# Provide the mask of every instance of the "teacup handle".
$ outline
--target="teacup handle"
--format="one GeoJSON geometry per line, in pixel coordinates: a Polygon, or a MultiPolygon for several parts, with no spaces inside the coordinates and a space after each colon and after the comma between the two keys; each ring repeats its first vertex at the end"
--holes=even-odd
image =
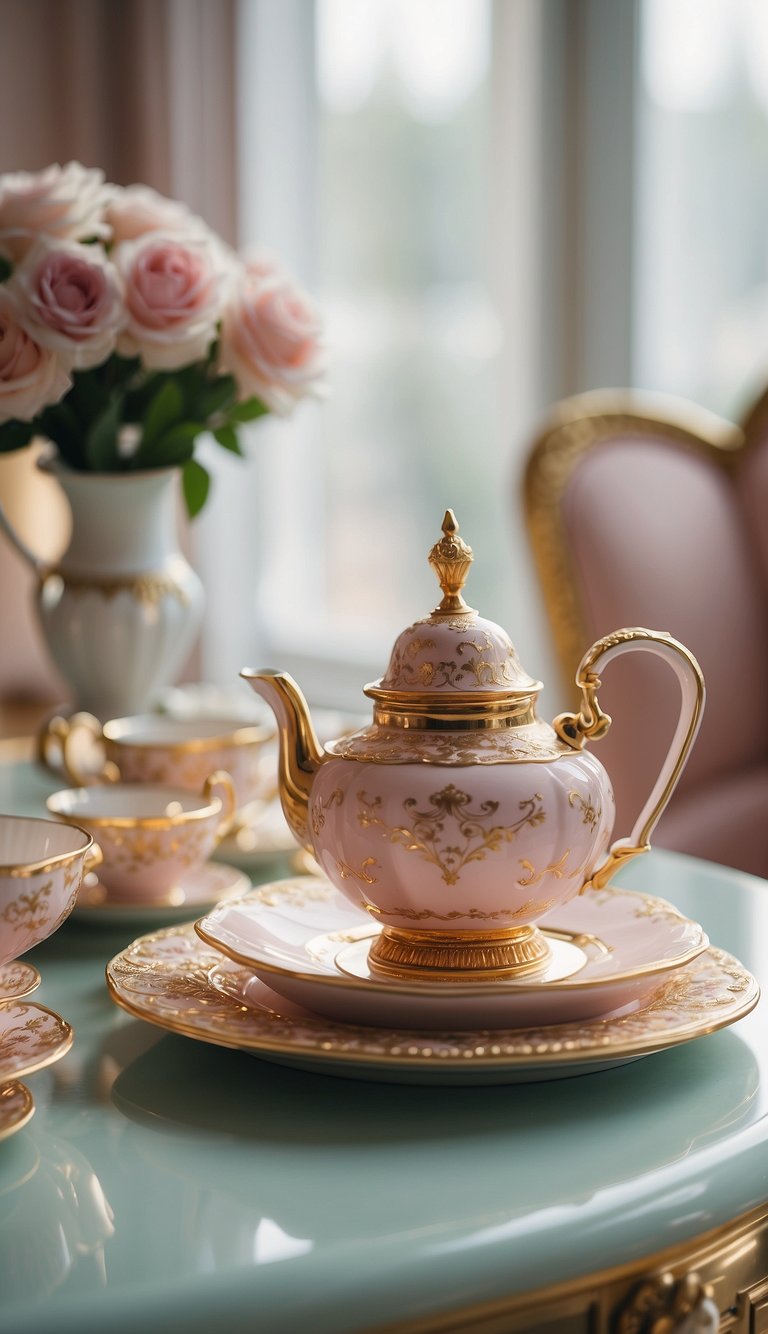
{"type": "Polygon", "coordinates": [[[216,770],[205,779],[203,787],[203,796],[209,801],[214,797],[218,796],[222,804],[222,816],[217,831],[217,842],[229,833],[233,825],[236,811],[236,797],[234,783],[230,774],[224,770],[216,770]]]}
{"type": "Polygon", "coordinates": [[[102,727],[97,718],[86,712],[79,712],[68,719],[58,715],[48,720],[38,738],[38,759],[57,775],[62,769],[70,784],[80,787],[102,782],[114,782],[120,780],[119,768],[103,754],[104,749],[102,727]],[[101,748],[103,757],[101,767],[96,771],[84,771],[78,766],[75,756],[77,738],[88,734],[97,746],[101,748]],[[59,744],[60,752],[60,763],[55,763],[52,753],[54,742],[59,744]]]}
{"type": "Polygon", "coordinates": [[[93,841],[86,851],[83,864],[83,875],[88,874],[98,868],[103,863],[103,853],[101,847],[96,841],[93,841]]]}
{"type": "Polygon", "coordinates": [[[662,658],[674,671],[681,685],[681,709],[675,733],[655,784],[637,819],[630,835],[613,843],[605,859],[584,883],[581,889],[604,887],[620,867],[632,858],[650,849],[650,837],[677,784],[700,726],[705,700],[705,685],[701,668],[691,652],[667,633],[640,628],[629,628],[617,631],[597,641],[586,653],[577,672],[576,681],[582,692],[582,705],[579,713],[564,713],[555,718],[553,725],[560,738],[575,749],[581,749],[587,739],[603,737],[611,723],[611,718],[600,709],[596,693],[602,685],[598,670],[623,653],[646,650],[662,658]]]}

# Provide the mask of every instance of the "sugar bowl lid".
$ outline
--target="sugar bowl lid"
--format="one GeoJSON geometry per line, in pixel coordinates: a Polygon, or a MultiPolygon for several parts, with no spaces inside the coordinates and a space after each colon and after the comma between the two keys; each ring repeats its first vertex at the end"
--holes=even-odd
{"type": "Polygon", "coordinates": [[[384,676],[364,689],[381,707],[407,708],[427,703],[438,710],[442,704],[452,707],[464,701],[474,714],[476,707],[486,703],[495,712],[500,705],[534,697],[543,686],[524,670],[509,636],[498,624],[482,617],[465,602],[462,592],[473,558],[472,550],[459,535],[459,526],[452,510],[446,511],[442,526],[443,537],[432,547],[428,559],[438,578],[443,595],[441,602],[428,616],[410,625],[397,638],[384,676]]]}

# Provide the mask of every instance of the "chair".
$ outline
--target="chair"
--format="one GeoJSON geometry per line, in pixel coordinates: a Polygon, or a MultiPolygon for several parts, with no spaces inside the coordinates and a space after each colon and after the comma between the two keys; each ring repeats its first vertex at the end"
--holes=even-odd
{"type": "MultiPolygon", "coordinates": [[[[568,692],[562,707],[572,708],[576,699],[573,677],[581,656],[593,641],[616,627],[638,625],[669,631],[696,653],[707,681],[707,702],[701,731],[688,765],[654,836],[657,844],[768,877],[768,393],[758,402],[739,427],[683,400],[628,391],[600,391],[577,395],[558,404],[534,441],[526,467],[524,494],[530,539],[568,692]]],[[[600,693],[601,705],[616,721],[595,750],[612,776],[617,800],[616,836],[627,835],[658,771],[677,716],[679,693],[673,675],[649,655],[630,654],[613,663],[600,693]]]]}

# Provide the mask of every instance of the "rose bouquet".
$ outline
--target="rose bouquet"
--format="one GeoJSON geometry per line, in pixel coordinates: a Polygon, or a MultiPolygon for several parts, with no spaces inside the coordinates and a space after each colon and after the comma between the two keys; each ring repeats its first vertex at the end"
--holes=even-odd
{"type": "Polygon", "coordinates": [[[105,183],[102,172],[73,162],[39,172],[0,174],[0,453],[22,448],[38,435],[53,441],[64,464],[77,471],[122,472],[179,466],[189,514],[198,513],[209,491],[209,474],[194,455],[197,437],[209,431],[222,447],[240,454],[239,427],[267,412],[287,414],[302,397],[320,390],[325,370],[319,318],[315,308],[273,259],[264,256],[248,260],[239,257],[182,204],[141,185],[123,188],[105,183]]]}

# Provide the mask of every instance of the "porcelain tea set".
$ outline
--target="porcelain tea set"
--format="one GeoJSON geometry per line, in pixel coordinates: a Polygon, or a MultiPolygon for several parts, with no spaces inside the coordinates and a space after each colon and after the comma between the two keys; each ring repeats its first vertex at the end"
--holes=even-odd
{"type": "MultiPolygon", "coordinates": [[[[468,606],[462,593],[473,557],[450,510],[428,558],[442,590],[441,602],[397,637],[385,674],[364,690],[373,703],[372,722],[321,747],[304,697],[289,675],[245,669],[241,674],[274,711],[278,736],[277,789],[287,825],[317,871],[228,894],[195,921],[144,935],[113,959],[106,970],[110,994],[125,1009],[171,1030],[325,1073],[414,1082],[508,1082],[602,1069],[732,1023],[757,1003],[757,985],[739,963],[710,945],[702,927],[663,901],[609,884],[616,870],[648,850],[651,834],[676,785],[698,730],[704,703],[703,675],[691,653],[668,634],[637,628],[619,630],[593,644],[579,667],[580,709],[543,723],[535,710],[541,683],[526,673],[506,632],[468,606]],[[599,739],[611,724],[598,702],[602,671],[621,654],[646,650],[668,662],[681,685],[681,713],[662,769],[629,836],[612,842],[614,799],[608,774],[584,743],[599,739]]],[[[50,726],[41,750],[59,747],[59,762],[73,779],[82,778],[75,752],[84,737],[101,749],[97,786],[80,785],[49,798],[48,808],[73,838],[79,825],[100,844],[105,861],[98,875],[114,899],[137,892],[165,899],[190,865],[200,869],[231,820],[261,797],[263,734],[223,739],[193,720],[184,725],[149,715],[102,724],[77,718],[50,726]]]]}

